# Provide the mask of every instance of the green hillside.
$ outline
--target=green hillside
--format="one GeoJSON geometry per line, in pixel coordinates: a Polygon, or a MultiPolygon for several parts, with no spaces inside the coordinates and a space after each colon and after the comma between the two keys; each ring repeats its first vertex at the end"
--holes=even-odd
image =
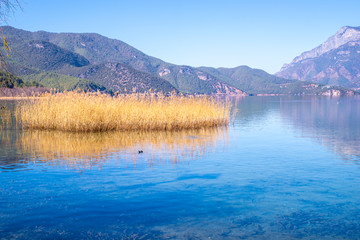
{"type": "MultiPolygon", "coordinates": [[[[14,62],[12,68],[15,74],[28,80],[33,79],[49,84],[53,87],[66,89],[74,87],[79,79],[87,79],[106,88],[121,92],[126,89],[141,92],[151,89],[166,92],[178,90],[184,93],[243,95],[248,94],[252,95],[259,94],[322,94],[330,91],[325,85],[286,79],[269,74],[264,71],[244,66],[233,68],[221,68],[181,66],[168,63],[156,58],[149,56],[121,41],[109,38],[93,33],[50,33],[42,31],[31,32],[9,27],[1,27],[7,37],[10,47],[14,49],[9,60],[14,62]],[[68,76],[67,78],[50,75],[50,72],[68,76]]],[[[84,84],[79,85],[91,88],[91,84],[84,84]]],[[[346,89],[338,88],[345,93],[346,89]]]]}
{"type": "Polygon", "coordinates": [[[39,83],[45,87],[55,89],[60,91],[69,90],[73,90],[78,89],[86,91],[104,91],[108,90],[103,86],[88,80],[84,79],[80,79],[73,77],[68,76],[55,73],[46,72],[42,72],[42,73],[26,75],[18,76],[26,82],[34,81],[39,83]]]}
{"type": "MultiPolygon", "coordinates": [[[[252,95],[263,94],[321,94],[326,92],[330,89],[323,84],[314,84],[310,82],[306,81],[301,81],[291,80],[279,77],[269,74],[262,70],[258,69],[254,69],[247,66],[241,66],[234,68],[218,68],[200,67],[200,69],[209,73],[221,79],[227,83],[252,95]]],[[[349,91],[350,90],[340,87],[331,87],[331,89],[339,90],[343,92],[349,91]]]]}
{"type": "Polygon", "coordinates": [[[147,73],[138,71],[126,65],[118,63],[103,63],[105,64],[90,65],[79,68],[71,68],[73,67],[64,68],[58,71],[60,73],[78,77],[81,79],[88,79],[98,84],[104,85],[107,89],[111,89],[118,92],[127,92],[132,91],[139,92],[143,92],[147,91],[151,89],[155,91],[159,91],[167,93],[174,91],[178,91],[169,82],[163,79],[154,76],[147,73]]]}
{"type": "Polygon", "coordinates": [[[225,82],[245,91],[250,94],[257,94],[261,93],[272,94],[277,94],[284,93],[284,89],[280,86],[291,83],[295,81],[293,81],[277,77],[267,73],[265,71],[257,69],[253,69],[247,66],[241,66],[234,68],[213,68],[201,67],[201,69],[223,79],[225,82]]]}
{"type": "Polygon", "coordinates": [[[90,64],[87,59],[80,55],[61,48],[51,43],[45,41],[35,40],[21,44],[17,44],[12,48],[11,53],[11,60],[20,64],[31,68],[40,69],[44,71],[50,71],[60,69],[65,66],[80,67],[90,64]]]}
{"type": "Polygon", "coordinates": [[[24,82],[23,79],[20,78],[11,74],[9,74],[3,71],[0,71],[0,88],[5,87],[5,88],[24,87],[42,87],[43,85],[33,80],[24,82]]]}
{"type": "MultiPolygon", "coordinates": [[[[212,94],[217,93],[226,93],[230,92],[235,93],[237,90],[218,79],[213,76],[208,77],[209,81],[202,80],[200,76],[209,74],[201,71],[189,66],[179,66],[165,62],[159,59],[147,55],[125,43],[119,40],[112,39],[93,33],[50,33],[42,31],[34,32],[30,32],[10,27],[3,27],[3,30],[7,37],[10,47],[24,46],[33,41],[44,41],[55,45],[61,48],[82,56],[86,58],[93,66],[108,63],[120,63],[140,72],[150,74],[154,77],[164,79],[174,86],[174,87],[183,92],[212,94]],[[172,69],[166,76],[161,73],[167,71],[168,67],[172,69]],[[183,71],[183,69],[190,69],[190,71],[187,70],[183,71]]],[[[160,82],[150,88],[157,88],[163,84],[160,82]]],[[[39,69],[48,70],[48,66],[41,67],[37,66],[39,69]]],[[[57,71],[67,75],[69,74],[65,71],[57,71]]],[[[135,83],[137,79],[135,76],[131,82],[135,83]]],[[[23,47],[22,51],[27,51],[29,50],[23,47]]],[[[96,81],[101,81],[101,79],[96,79],[96,81]]],[[[69,75],[74,76],[71,72],[69,75]]],[[[138,89],[142,89],[139,85],[138,89]]]]}
{"type": "MultiPolygon", "coordinates": [[[[145,72],[136,70],[127,65],[115,62],[105,62],[101,63],[91,62],[83,56],[79,54],[63,48],[48,41],[52,40],[56,43],[64,45],[67,41],[71,43],[76,38],[73,34],[70,38],[65,34],[54,34],[42,32],[32,33],[9,27],[3,27],[6,32],[9,44],[12,47],[11,56],[8,60],[9,64],[9,69],[15,74],[22,77],[26,81],[36,81],[41,82],[44,86],[61,90],[70,90],[76,88],[80,88],[89,91],[98,90],[112,92],[112,90],[122,92],[126,89],[127,91],[135,89],[138,92],[143,92],[151,89],[164,92],[178,91],[169,82],[165,80],[145,72]]],[[[105,54],[107,49],[104,45],[102,49],[98,49],[91,48],[89,52],[95,55],[101,51],[99,62],[101,62],[101,54],[105,54]]],[[[87,40],[93,43],[103,44],[105,43],[97,40],[91,41],[87,40]]],[[[98,36],[95,34],[89,34],[92,36],[98,36]]],[[[88,53],[86,55],[91,57],[88,53]]]]}

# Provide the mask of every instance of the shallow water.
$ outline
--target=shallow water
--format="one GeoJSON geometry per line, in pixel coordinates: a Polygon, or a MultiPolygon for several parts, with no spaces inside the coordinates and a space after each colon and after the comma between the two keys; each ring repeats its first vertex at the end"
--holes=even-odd
{"type": "MultiPolygon", "coordinates": [[[[238,99],[232,99],[234,116],[228,128],[176,132],[84,134],[38,131],[2,130],[0,137],[0,239],[210,239],[360,239],[360,98],[288,97],[247,97],[238,99]]],[[[0,102],[11,108],[12,102],[0,102]]]]}

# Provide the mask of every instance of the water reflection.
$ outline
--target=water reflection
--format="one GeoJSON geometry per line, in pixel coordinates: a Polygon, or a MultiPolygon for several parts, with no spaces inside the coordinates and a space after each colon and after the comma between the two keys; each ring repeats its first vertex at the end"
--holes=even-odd
{"type": "Polygon", "coordinates": [[[321,144],[330,148],[330,150],[339,155],[345,160],[353,161],[356,163],[360,163],[360,126],[359,122],[360,116],[360,97],[342,98],[332,98],[306,97],[308,98],[303,98],[298,101],[290,101],[286,99],[282,99],[280,102],[280,111],[284,120],[289,122],[297,128],[301,129],[304,137],[309,137],[315,139],[321,144]]]}
{"type": "Polygon", "coordinates": [[[360,233],[359,212],[360,191],[357,187],[360,182],[359,166],[338,164],[338,159],[333,153],[341,154],[354,161],[359,155],[360,125],[360,98],[330,99],[318,97],[250,97],[238,99],[235,124],[226,129],[205,129],[197,131],[167,132],[137,132],[81,134],[37,131],[1,131],[0,137],[0,201],[0,238],[43,239],[103,238],[184,239],[197,238],[236,239],[359,239],[360,233]],[[329,147],[330,151],[318,144],[314,144],[314,139],[329,147]],[[134,163],[137,170],[132,169],[134,163]]]}
{"type": "MultiPolygon", "coordinates": [[[[226,100],[231,105],[231,111],[230,126],[232,126],[243,130],[251,125],[255,123],[259,123],[268,121],[268,114],[279,111],[279,106],[280,100],[284,97],[274,96],[252,96],[248,97],[231,97],[226,100]]],[[[294,96],[288,96],[289,99],[294,98],[294,96]]]]}
{"type": "Polygon", "coordinates": [[[233,116],[231,123],[235,122],[236,127],[244,129],[249,125],[255,122],[261,123],[269,120],[269,114],[272,113],[278,117],[278,113],[284,124],[291,128],[300,129],[302,137],[314,139],[319,143],[329,148],[330,151],[342,157],[343,161],[350,161],[354,163],[360,164],[360,97],[358,96],[339,98],[335,98],[315,96],[277,96],[273,97],[256,97],[234,98],[227,100],[232,102],[233,108],[232,110],[233,116]]]}
{"type": "Polygon", "coordinates": [[[206,129],[166,132],[167,131],[145,132],[119,132],[97,133],[74,133],[54,131],[2,131],[0,137],[1,151],[0,155],[8,157],[0,159],[0,168],[7,169],[16,167],[20,167],[22,163],[29,163],[38,164],[45,163],[54,166],[58,166],[80,170],[90,169],[96,166],[100,168],[109,160],[134,165],[145,162],[150,167],[157,164],[176,164],[183,161],[188,161],[200,157],[206,153],[217,141],[226,139],[228,134],[226,128],[210,128],[206,129]]]}

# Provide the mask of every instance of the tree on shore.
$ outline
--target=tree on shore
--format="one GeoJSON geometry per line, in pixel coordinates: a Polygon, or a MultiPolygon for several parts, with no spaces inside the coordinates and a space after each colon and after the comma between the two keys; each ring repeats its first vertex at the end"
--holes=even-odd
{"type": "MultiPolygon", "coordinates": [[[[15,9],[20,8],[21,8],[20,4],[18,0],[0,0],[0,26],[2,26],[7,23],[7,20],[10,15],[14,13],[15,9]]],[[[6,72],[10,82],[10,84],[13,84],[10,73],[8,71],[6,64],[6,56],[10,57],[10,48],[8,44],[5,36],[0,28],[1,33],[1,37],[5,51],[0,51],[0,70],[4,71],[6,72]]],[[[0,110],[4,110],[5,108],[4,106],[0,105],[0,110]]]]}
{"type": "MultiPolygon", "coordinates": [[[[21,8],[21,6],[18,0],[0,0],[0,26],[6,24],[8,19],[10,15],[14,13],[14,12],[17,8],[21,8]]],[[[3,46],[5,51],[0,51],[0,69],[4,70],[7,72],[6,60],[6,56],[10,57],[10,48],[7,42],[6,37],[0,29],[1,33],[1,38],[3,46]]]]}

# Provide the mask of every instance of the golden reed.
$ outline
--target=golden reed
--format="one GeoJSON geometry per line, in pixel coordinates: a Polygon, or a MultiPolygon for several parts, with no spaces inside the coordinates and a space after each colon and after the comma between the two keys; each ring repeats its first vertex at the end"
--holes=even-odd
{"type": "Polygon", "coordinates": [[[218,102],[214,98],[202,96],[184,96],[176,94],[171,94],[170,96],[156,95],[150,92],[145,94],[135,94],[111,96],[99,93],[69,92],[62,93],[47,93],[36,99],[29,99],[18,104],[15,113],[17,121],[21,123],[23,128],[28,129],[36,129],[57,130],[73,132],[92,132],[116,130],[168,130],[197,129],[225,125],[229,122],[230,109],[223,103],[218,102]]]}

